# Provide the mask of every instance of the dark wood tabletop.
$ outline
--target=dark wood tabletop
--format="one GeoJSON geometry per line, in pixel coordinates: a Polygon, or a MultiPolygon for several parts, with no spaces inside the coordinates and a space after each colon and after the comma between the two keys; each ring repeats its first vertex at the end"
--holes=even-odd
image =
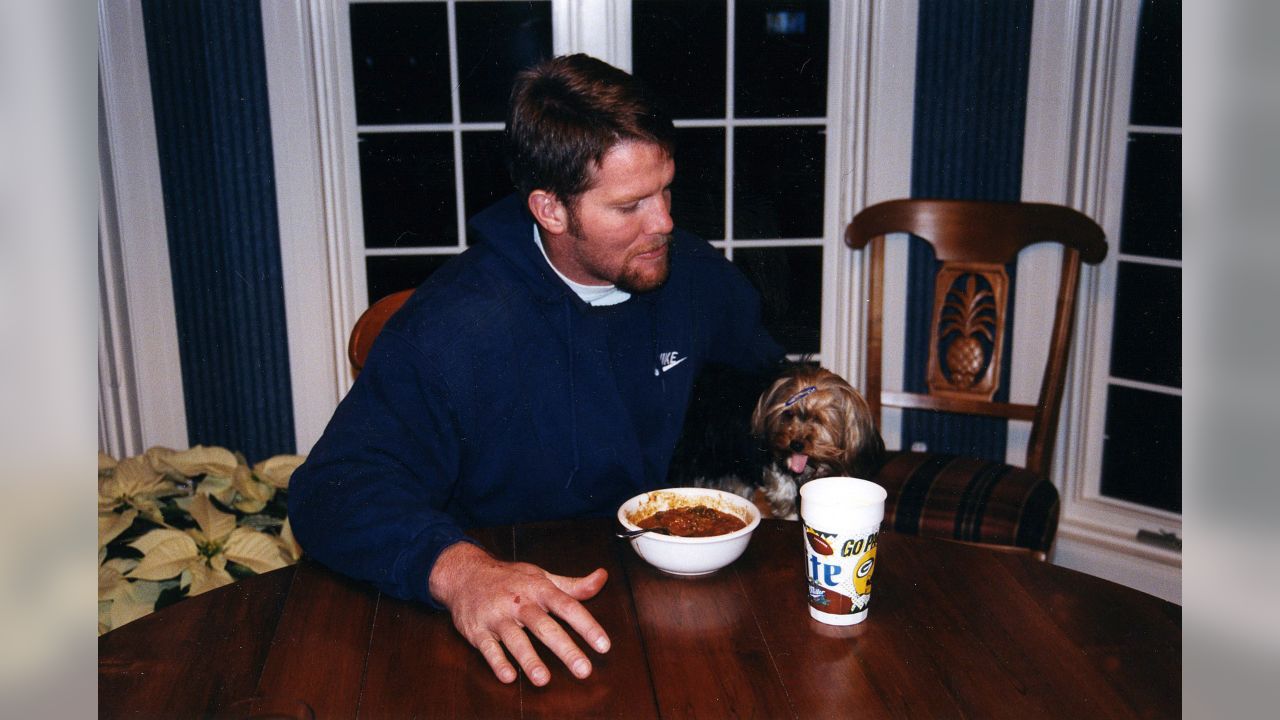
{"type": "Polygon", "coordinates": [[[797,522],[766,520],[758,527],[745,554],[725,570],[695,579],[667,576],[645,564],[602,520],[537,524],[479,531],[473,535],[500,556],[535,563],[555,573],[581,576],[600,566],[609,570],[608,584],[586,606],[608,632],[614,646],[603,656],[592,653],[593,675],[578,681],[542,647],[553,681],[539,689],[522,678],[505,686],[454,629],[447,614],[387,596],[308,561],[176,603],[99,638],[99,712],[102,717],[188,718],[234,716],[250,697],[276,703],[302,702],[318,718],[607,718],[882,718],[1178,717],[1181,713],[1181,607],[1119,585],[1015,554],[940,540],[882,533],[869,618],[859,626],[835,627],[815,622],[807,613],[802,530],[797,522]]]}

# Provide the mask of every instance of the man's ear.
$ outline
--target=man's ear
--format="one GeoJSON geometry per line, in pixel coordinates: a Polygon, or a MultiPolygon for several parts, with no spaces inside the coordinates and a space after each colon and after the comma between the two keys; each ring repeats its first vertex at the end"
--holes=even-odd
{"type": "Polygon", "coordinates": [[[549,192],[539,189],[531,192],[527,199],[528,207],[536,222],[548,233],[552,235],[559,235],[565,233],[568,228],[568,209],[556,196],[549,192]]]}

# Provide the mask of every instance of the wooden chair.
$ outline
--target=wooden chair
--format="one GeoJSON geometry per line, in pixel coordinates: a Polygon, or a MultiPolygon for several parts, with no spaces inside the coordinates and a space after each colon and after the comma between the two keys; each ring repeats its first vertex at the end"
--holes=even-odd
{"type": "Polygon", "coordinates": [[[358,375],[363,366],[374,341],[389,318],[401,308],[415,290],[408,289],[385,296],[369,307],[357,320],[351,333],[348,344],[348,357],[355,375],[358,375]]]}
{"type": "MultiPolygon", "coordinates": [[[[894,451],[874,480],[887,488],[886,524],[897,531],[986,544],[1026,548],[1042,557],[1049,551],[1057,528],[1060,496],[1048,478],[1064,384],[1081,261],[1096,265],[1108,252],[1104,232],[1093,220],[1070,208],[1048,204],[909,199],[878,203],[859,212],[847,227],[845,239],[851,249],[871,248],[865,396],[878,419],[883,406],[1031,421],[1031,429],[1025,469],[990,460],[935,453],[894,451]],[[884,235],[907,231],[931,244],[940,265],[935,283],[924,393],[887,390],[882,385],[884,258],[884,235]],[[1003,382],[1001,361],[1006,345],[1009,290],[1007,267],[1026,246],[1051,241],[1064,246],[1055,315],[1038,400],[1034,406],[994,400],[1003,382]]],[[[1020,270],[1018,283],[1038,282],[1020,270]]]]}

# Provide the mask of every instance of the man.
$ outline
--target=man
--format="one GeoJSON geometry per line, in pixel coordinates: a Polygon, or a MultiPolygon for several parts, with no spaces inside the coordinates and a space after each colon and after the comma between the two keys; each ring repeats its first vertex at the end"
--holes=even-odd
{"type": "Polygon", "coordinates": [[[696,373],[707,362],[720,362],[751,370],[777,360],[783,352],[759,324],[759,298],[737,270],[703,240],[673,229],[669,190],[674,174],[674,128],[644,87],[626,73],[584,55],[550,59],[516,78],[507,125],[511,175],[519,191],[471,220],[472,247],[432,275],[382,330],[357,381],[291,484],[290,515],[294,532],[309,555],[343,573],[372,582],[385,592],[448,609],[459,632],[480,651],[503,683],[517,678],[503,646],[536,686],[551,678],[526,632],[530,632],[580,678],[590,675],[592,663],[553,616],[561,618],[597,652],[607,652],[610,638],[583,606],[607,581],[603,568],[581,578],[560,577],[528,564],[499,561],[464,535],[463,528],[573,517],[611,516],[627,497],[663,486],[696,373]]]}

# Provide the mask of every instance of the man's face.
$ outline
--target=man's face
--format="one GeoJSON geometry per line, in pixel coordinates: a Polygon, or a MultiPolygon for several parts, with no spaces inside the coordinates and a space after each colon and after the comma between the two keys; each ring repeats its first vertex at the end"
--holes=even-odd
{"type": "Polygon", "coordinates": [[[567,238],[554,259],[561,272],[577,282],[592,285],[614,284],[625,291],[639,293],[655,289],[665,283],[669,270],[669,245],[674,224],[670,215],[670,186],[674,177],[674,161],[660,146],[642,142],[623,142],[608,151],[593,174],[590,189],[581,194],[568,209],[567,238]]]}

